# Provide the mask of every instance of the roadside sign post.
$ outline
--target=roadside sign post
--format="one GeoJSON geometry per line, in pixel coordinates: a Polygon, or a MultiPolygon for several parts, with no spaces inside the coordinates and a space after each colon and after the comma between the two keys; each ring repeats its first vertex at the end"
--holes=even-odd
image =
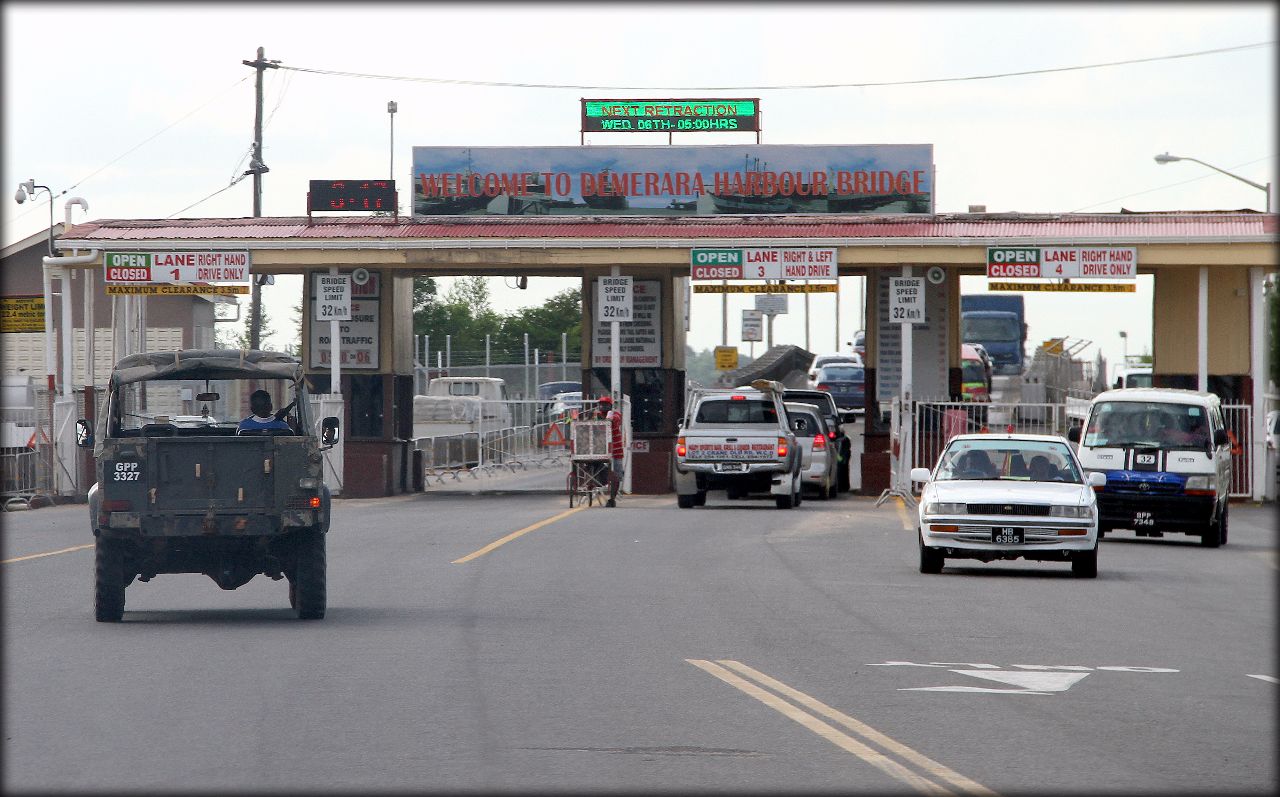
{"type": "Polygon", "coordinates": [[[341,364],[340,341],[341,331],[340,322],[351,319],[351,307],[352,281],[350,275],[339,275],[336,266],[330,268],[328,274],[319,274],[317,280],[317,291],[313,322],[329,320],[330,341],[331,395],[340,394],[340,374],[341,364]]]}
{"type": "Polygon", "coordinates": [[[615,265],[611,269],[611,276],[599,278],[597,285],[597,315],[600,321],[610,321],[610,371],[611,381],[610,392],[616,402],[620,397],[620,351],[619,326],[621,322],[629,322],[633,320],[634,293],[632,278],[620,276],[619,267],[615,265]]]}
{"type": "Polygon", "coordinates": [[[889,320],[900,324],[901,336],[901,372],[899,396],[894,421],[897,440],[893,447],[899,453],[895,456],[891,453],[893,469],[891,484],[877,500],[877,506],[891,496],[898,496],[906,503],[914,507],[915,503],[907,467],[911,460],[910,453],[913,449],[914,415],[912,403],[913,379],[912,345],[913,325],[925,323],[925,278],[912,276],[912,265],[903,265],[901,278],[890,278],[889,297],[889,320]]]}
{"type": "Polygon", "coordinates": [[[763,324],[763,312],[757,309],[743,309],[742,314],[741,339],[750,343],[750,355],[754,360],[754,343],[762,340],[763,324]]]}

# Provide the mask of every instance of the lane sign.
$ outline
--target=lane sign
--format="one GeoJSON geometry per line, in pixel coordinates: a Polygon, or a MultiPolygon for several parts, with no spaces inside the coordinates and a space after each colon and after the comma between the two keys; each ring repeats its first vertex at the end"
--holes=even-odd
{"type": "Polygon", "coordinates": [[[601,276],[597,283],[597,321],[602,322],[629,322],[633,320],[634,293],[631,276],[601,276]]]}
{"type": "Polygon", "coordinates": [[[334,274],[322,273],[316,275],[318,295],[313,307],[313,321],[349,320],[351,316],[352,286],[350,274],[334,274]]]}
{"type": "Polygon", "coordinates": [[[249,251],[196,251],[192,252],[152,252],[148,253],[108,252],[104,254],[104,278],[107,283],[150,284],[204,282],[248,282],[251,261],[249,251]]]}
{"type": "Polygon", "coordinates": [[[889,320],[894,323],[925,324],[925,277],[895,277],[890,279],[889,320]]]}
{"type": "Polygon", "coordinates": [[[836,248],[796,248],[690,249],[691,280],[712,280],[775,279],[787,280],[818,279],[836,279],[838,275],[836,248]]]}
{"type": "Polygon", "coordinates": [[[987,278],[1112,279],[1135,280],[1137,273],[1137,249],[1133,247],[987,247],[987,278]]]}

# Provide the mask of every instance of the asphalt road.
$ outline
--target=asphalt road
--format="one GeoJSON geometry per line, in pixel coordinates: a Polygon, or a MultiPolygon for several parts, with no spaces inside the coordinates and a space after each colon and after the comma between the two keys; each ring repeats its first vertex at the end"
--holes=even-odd
{"type": "Polygon", "coordinates": [[[1149,539],[1118,532],[1103,541],[1097,580],[1074,580],[1066,563],[949,564],[941,575],[920,575],[906,509],[851,496],[780,512],[767,500],[728,501],[714,493],[704,508],[678,511],[673,498],[625,497],[617,510],[590,508],[568,514],[563,495],[437,491],[423,495],[336,502],[329,544],[329,612],[322,621],[296,621],[288,608],[285,584],[261,578],[227,593],[201,575],[172,575],[129,586],[123,624],[92,621],[92,550],[83,505],[3,514],[3,791],[178,791],[591,791],[943,793],[1274,793],[1277,788],[1276,531],[1274,508],[1232,507],[1230,544],[1213,551],[1184,536],[1149,539]]]}

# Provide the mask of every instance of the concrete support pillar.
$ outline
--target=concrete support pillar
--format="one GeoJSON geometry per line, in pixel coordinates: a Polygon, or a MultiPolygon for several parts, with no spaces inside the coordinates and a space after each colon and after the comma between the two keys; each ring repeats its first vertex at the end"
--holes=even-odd
{"type": "Polygon", "coordinates": [[[1267,470],[1265,386],[1268,378],[1267,369],[1267,347],[1265,323],[1264,270],[1260,267],[1249,268],[1250,320],[1250,363],[1252,419],[1250,457],[1251,467],[1252,499],[1258,501],[1268,497],[1272,480],[1268,478],[1267,470]]]}
{"type": "Polygon", "coordinates": [[[1209,297],[1209,278],[1207,266],[1199,266],[1197,326],[1197,372],[1198,376],[1197,389],[1202,392],[1208,390],[1208,319],[1209,297]]]}

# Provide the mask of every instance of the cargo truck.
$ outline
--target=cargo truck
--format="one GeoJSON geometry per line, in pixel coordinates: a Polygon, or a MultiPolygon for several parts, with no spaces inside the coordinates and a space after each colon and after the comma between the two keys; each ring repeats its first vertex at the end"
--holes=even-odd
{"type": "Polygon", "coordinates": [[[974,294],[961,296],[961,322],[963,343],[980,343],[992,359],[995,373],[1002,374],[1020,375],[1024,370],[1026,361],[1025,344],[1027,337],[1027,326],[1025,319],[1024,297],[1020,295],[974,294]]]}

